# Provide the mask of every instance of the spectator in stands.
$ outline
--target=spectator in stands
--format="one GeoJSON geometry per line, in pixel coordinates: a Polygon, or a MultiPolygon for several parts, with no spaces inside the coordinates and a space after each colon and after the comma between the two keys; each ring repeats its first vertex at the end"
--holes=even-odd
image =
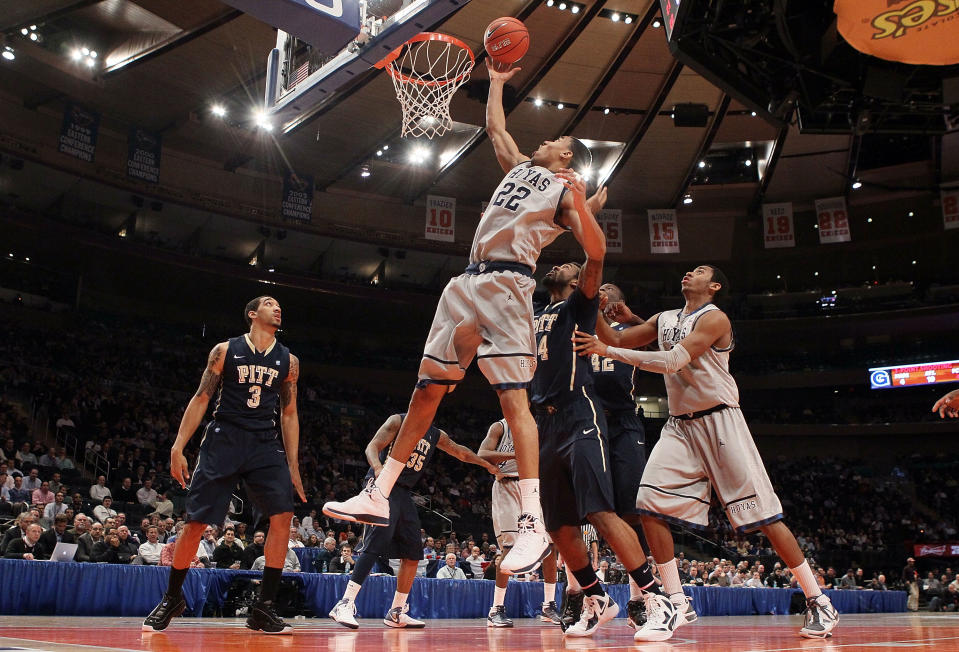
{"type": "Polygon", "coordinates": [[[752,573],[751,577],[744,582],[743,585],[746,588],[762,588],[763,585],[760,572],[757,570],[752,573]]]}
{"type": "Polygon", "coordinates": [[[16,459],[17,450],[15,446],[15,441],[11,438],[6,438],[3,448],[3,456],[5,460],[10,461],[16,459]]]}
{"type": "Polygon", "coordinates": [[[136,504],[137,500],[137,493],[132,486],[132,479],[129,477],[124,477],[120,485],[112,492],[111,496],[116,504],[125,508],[136,504]]]}
{"type": "Polygon", "coordinates": [[[64,497],[62,493],[55,493],[53,501],[46,504],[44,508],[43,518],[53,523],[55,517],[65,513],[68,507],[63,501],[64,497]]]}
{"type": "Polygon", "coordinates": [[[63,514],[57,514],[53,520],[53,526],[42,534],[39,540],[47,556],[51,555],[57,543],[75,543],[75,537],[66,530],[69,523],[67,516],[63,514]]]}
{"type": "Polygon", "coordinates": [[[699,574],[699,569],[698,565],[690,565],[688,573],[688,579],[683,583],[696,586],[703,586],[704,583],[702,578],[699,574]]]}
{"type": "Polygon", "coordinates": [[[474,579],[479,579],[483,577],[483,564],[486,560],[483,556],[479,547],[474,545],[471,549],[471,554],[466,559],[467,563],[468,563],[474,579]]]}
{"type": "Polygon", "coordinates": [[[134,564],[152,565],[159,565],[163,546],[159,541],[157,526],[147,525],[145,535],[146,541],[140,544],[137,557],[133,561],[134,564]]]}
{"type": "MultiPolygon", "coordinates": [[[[136,539],[142,543],[148,541],[147,531],[152,524],[150,517],[143,517],[138,528],[136,529],[131,529],[131,533],[136,539]]],[[[159,528],[158,530],[158,542],[159,540],[159,528]]]]}
{"type": "Polygon", "coordinates": [[[75,514],[83,513],[88,515],[92,515],[92,510],[90,510],[89,504],[84,501],[82,494],[74,492],[71,507],[74,510],[75,514]]]}
{"type": "Polygon", "coordinates": [[[947,588],[950,587],[955,587],[958,591],[959,589],[959,574],[956,574],[954,580],[948,584],[947,588]]]}
{"type": "Polygon", "coordinates": [[[918,574],[915,567],[915,559],[909,556],[907,563],[902,572],[902,582],[906,585],[908,593],[907,608],[910,611],[918,611],[919,589],[918,578],[918,574]]]}
{"type": "Polygon", "coordinates": [[[246,569],[250,569],[257,558],[264,556],[264,552],[265,532],[258,530],[254,532],[253,541],[244,548],[241,563],[241,568],[246,569]]]}
{"type": "Polygon", "coordinates": [[[23,488],[26,489],[32,493],[32,492],[41,487],[42,482],[39,478],[39,469],[35,467],[30,470],[28,475],[23,482],[23,488]]]}
{"type": "Polygon", "coordinates": [[[303,531],[304,539],[309,539],[310,535],[315,535],[318,537],[322,536],[322,532],[317,529],[319,525],[318,518],[318,513],[316,509],[312,509],[309,515],[304,517],[301,524],[301,530],[303,531]]]}
{"type": "Polygon", "coordinates": [[[31,523],[26,529],[25,533],[22,537],[18,537],[11,541],[5,550],[4,557],[8,559],[22,559],[27,560],[44,559],[46,554],[44,548],[39,542],[42,533],[42,529],[38,523],[31,523]]]}
{"type": "Polygon", "coordinates": [[[465,580],[466,578],[465,574],[462,569],[457,566],[457,556],[453,553],[446,554],[445,565],[438,570],[436,576],[437,579],[458,579],[465,580]]]}
{"type": "Polygon", "coordinates": [[[116,530],[118,539],[118,546],[116,550],[120,563],[129,564],[138,554],[139,543],[130,536],[130,532],[128,526],[124,525],[119,525],[116,530]]]}
{"type": "Polygon", "coordinates": [[[313,572],[328,572],[330,562],[338,555],[336,548],[336,541],[333,537],[329,536],[324,539],[321,549],[314,558],[313,563],[313,572]]]}
{"type": "MultiPolygon", "coordinates": [[[[283,572],[301,572],[301,568],[298,557],[292,549],[288,549],[283,567],[283,572]]],[[[250,570],[261,571],[265,568],[265,556],[261,556],[256,558],[250,570]]]]}
{"type": "Polygon", "coordinates": [[[214,527],[208,525],[205,529],[201,540],[199,546],[197,554],[202,560],[205,558],[212,561],[216,546],[216,533],[214,527]]]}
{"type": "Polygon", "coordinates": [[[47,449],[45,453],[39,458],[38,462],[39,466],[49,468],[56,468],[56,456],[55,449],[51,447],[47,449]]]}
{"type": "Polygon", "coordinates": [[[96,503],[101,503],[105,497],[112,496],[110,489],[106,485],[106,477],[103,475],[98,476],[96,484],[91,486],[89,492],[90,498],[96,503]]]}
{"type": "Polygon", "coordinates": [[[55,502],[55,494],[50,490],[48,481],[42,481],[40,487],[34,490],[31,497],[32,504],[37,506],[44,507],[49,503],[55,502]]]}
{"type": "Polygon", "coordinates": [[[596,571],[596,575],[600,582],[608,582],[608,578],[610,571],[610,563],[604,559],[600,561],[598,570],[596,571]]]}
{"type": "Polygon", "coordinates": [[[922,590],[928,600],[930,600],[934,597],[941,596],[945,588],[942,584],[933,571],[929,571],[926,578],[922,581],[922,590]]]}
{"type": "Polygon", "coordinates": [[[437,553],[435,547],[435,542],[434,538],[428,536],[425,540],[425,545],[423,550],[423,554],[425,558],[430,559],[434,557],[437,553]]]}
{"type": "Polygon", "coordinates": [[[67,496],[67,488],[61,481],[61,474],[58,472],[54,472],[51,477],[49,484],[49,489],[55,494],[62,491],[67,496]]]}
{"type": "Polygon", "coordinates": [[[174,508],[173,503],[167,497],[166,491],[159,493],[155,507],[155,513],[163,517],[168,518],[172,516],[174,508]]]}
{"type": "Polygon", "coordinates": [[[80,513],[75,515],[73,521],[73,527],[68,530],[75,540],[79,539],[84,534],[88,532],[90,527],[90,519],[84,514],[80,513]]]}
{"type": "Polygon", "coordinates": [[[20,449],[16,454],[16,458],[20,464],[21,468],[25,464],[29,463],[36,467],[38,464],[38,460],[35,454],[31,450],[31,443],[25,440],[20,449]]]}
{"type": "Polygon", "coordinates": [[[92,556],[92,561],[99,563],[120,563],[116,550],[119,545],[119,538],[114,528],[110,528],[104,527],[104,534],[102,539],[94,545],[92,556]]]}
{"type": "Polygon", "coordinates": [[[497,572],[499,568],[500,563],[504,555],[496,553],[493,559],[493,562],[488,565],[484,572],[483,579],[494,580],[495,582],[497,572]]]}
{"type": "Polygon", "coordinates": [[[31,512],[27,511],[19,514],[14,521],[14,525],[7,529],[0,541],[0,554],[2,554],[13,540],[17,538],[21,538],[26,535],[26,531],[29,526],[37,521],[31,512]]]}
{"type": "Polygon", "coordinates": [[[854,570],[850,568],[847,572],[842,578],[838,588],[843,589],[856,589],[860,588],[857,583],[857,581],[854,570]]]}
{"type": "Polygon", "coordinates": [[[22,511],[28,508],[32,503],[32,491],[25,488],[23,485],[24,480],[22,475],[18,475],[14,477],[14,487],[8,490],[9,499],[14,512],[22,511]]]}
{"type": "Polygon", "coordinates": [[[248,545],[250,541],[247,532],[247,525],[243,522],[239,522],[235,524],[235,539],[238,545],[243,549],[248,545]]]}
{"type": "Polygon", "coordinates": [[[304,543],[300,540],[300,536],[297,525],[291,525],[290,530],[288,544],[288,549],[296,548],[300,548],[304,547],[304,543]]]}
{"type": "Polygon", "coordinates": [[[215,548],[212,561],[216,563],[216,568],[228,568],[236,570],[241,568],[241,562],[243,555],[243,549],[235,542],[235,531],[233,527],[227,527],[224,533],[223,542],[215,548]]]}
{"type": "Polygon", "coordinates": [[[348,543],[341,546],[339,555],[331,560],[328,567],[328,572],[335,573],[351,573],[356,562],[352,555],[352,548],[348,543]]]}
{"type": "Polygon", "coordinates": [[[959,610],[959,590],[951,583],[941,596],[934,597],[929,604],[929,611],[947,611],[954,612],[959,610]]]}
{"type": "Polygon", "coordinates": [[[56,459],[56,467],[62,471],[65,470],[74,470],[75,466],[70,458],[67,457],[66,448],[60,448],[59,452],[56,459]]]}
{"type": "MultiPolygon", "coordinates": [[[[181,521],[175,525],[174,533],[163,547],[161,554],[161,558],[160,565],[169,567],[172,566],[176,538],[181,533],[185,523],[181,521]]],[[[190,562],[190,568],[203,567],[203,564],[198,555],[194,555],[190,562]]]]}
{"type": "Polygon", "coordinates": [[[4,478],[3,482],[0,486],[0,488],[5,488],[9,489],[14,486],[13,475],[9,471],[9,465],[5,462],[0,462],[0,474],[3,474],[4,478]]]}
{"type": "Polygon", "coordinates": [[[74,561],[83,562],[95,562],[94,553],[97,544],[102,542],[104,533],[104,525],[98,522],[94,522],[90,524],[89,532],[83,534],[77,538],[78,548],[74,561]]]}
{"type": "Polygon", "coordinates": [[[156,491],[152,486],[152,481],[149,479],[145,479],[142,487],[136,491],[136,500],[141,505],[150,507],[155,509],[157,503],[158,495],[156,491]]]}
{"type": "Polygon", "coordinates": [[[105,523],[108,518],[115,518],[117,515],[117,511],[112,508],[112,499],[110,495],[105,495],[102,500],[102,504],[96,506],[93,510],[93,514],[101,523],[105,523]]]}
{"type": "Polygon", "coordinates": [[[886,582],[886,576],[883,574],[879,574],[876,579],[873,580],[871,586],[872,589],[878,591],[887,591],[888,589],[886,582]]]}

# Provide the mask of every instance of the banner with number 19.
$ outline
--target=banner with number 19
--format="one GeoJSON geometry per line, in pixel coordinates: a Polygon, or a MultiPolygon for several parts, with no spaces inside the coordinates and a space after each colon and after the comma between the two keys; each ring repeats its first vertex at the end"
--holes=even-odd
{"type": "Polygon", "coordinates": [[[783,248],[796,246],[793,216],[793,206],[791,202],[785,203],[763,204],[762,208],[763,212],[764,244],[765,248],[783,248]]]}

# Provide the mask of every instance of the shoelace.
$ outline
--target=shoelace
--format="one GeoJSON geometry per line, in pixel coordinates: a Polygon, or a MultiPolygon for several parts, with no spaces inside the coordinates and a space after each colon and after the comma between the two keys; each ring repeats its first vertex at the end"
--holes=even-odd
{"type": "Polygon", "coordinates": [[[646,599],[648,617],[647,619],[649,623],[659,624],[657,621],[665,620],[662,606],[651,593],[646,599]]]}
{"type": "Polygon", "coordinates": [[[593,617],[595,610],[595,604],[592,596],[586,596],[584,603],[584,607],[580,617],[580,621],[584,626],[584,628],[588,626],[589,620],[593,617]]]}
{"type": "Polygon", "coordinates": [[[523,514],[518,521],[518,532],[524,532],[531,531],[535,529],[535,517],[531,514],[523,514]]]}

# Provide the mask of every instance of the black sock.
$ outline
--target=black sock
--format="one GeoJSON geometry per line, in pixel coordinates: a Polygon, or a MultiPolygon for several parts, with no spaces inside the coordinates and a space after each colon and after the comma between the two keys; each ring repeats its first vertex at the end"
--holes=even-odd
{"type": "Polygon", "coordinates": [[[660,587],[656,582],[652,574],[649,564],[645,562],[639,567],[628,572],[629,574],[642,591],[663,595],[664,594],[660,587]]]}
{"type": "Polygon", "coordinates": [[[358,558],[349,581],[362,585],[365,580],[373,568],[376,562],[376,556],[371,553],[364,552],[358,558]]]}
{"type": "Polygon", "coordinates": [[[647,542],[643,528],[640,524],[629,524],[636,534],[643,551],[649,551],[650,549],[647,542]]]}
{"type": "Polygon", "coordinates": [[[605,593],[594,571],[590,565],[588,565],[582,569],[571,571],[582,588],[583,593],[590,596],[601,595],[605,593]]]}
{"type": "Polygon", "coordinates": [[[265,567],[263,571],[263,576],[260,593],[259,602],[271,602],[275,599],[279,586],[282,573],[282,568],[265,567]]]}
{"type": "Polygon", "coordinates": [[[189,567],[183,569],[171,568],[166,595],[170,597],[177,597],[182,595],[182,586],[188,572],[189,567]]]}

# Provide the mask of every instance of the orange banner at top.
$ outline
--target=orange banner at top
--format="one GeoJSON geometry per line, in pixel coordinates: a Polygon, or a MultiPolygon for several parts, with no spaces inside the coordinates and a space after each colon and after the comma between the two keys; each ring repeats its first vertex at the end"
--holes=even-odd
{"type": "Polygon", "coordinates": [[[857,50],[883,59],[919,65],[949,65],[959,63],[959,0],[835,0],[834,11],[838,17],[837,27],[842,36],[857,50]]]}

